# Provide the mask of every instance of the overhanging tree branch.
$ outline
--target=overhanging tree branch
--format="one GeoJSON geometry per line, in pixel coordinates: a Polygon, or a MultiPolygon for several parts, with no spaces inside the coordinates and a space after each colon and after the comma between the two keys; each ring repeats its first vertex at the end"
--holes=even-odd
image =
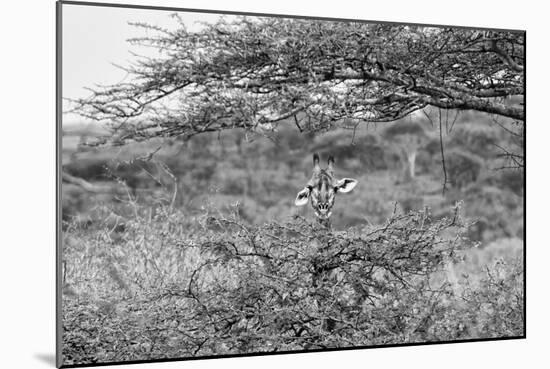
{"type": "Polygon", "coordinates": [[[524,95],[524,37],[522,33],[321,21],[277,18],[245,18],[229,23],[223,21],[208,25],[200,32],[189,32],[183,28],[170,31],[142,24],[137,25],[152,32],[153,36],[134,39],[133,43],[158,49],[162,57],[140,59],[126,69],[134,78],[132,82],[107,87],[94,91],[90,98],[74,100],[76,112],[86,117],[111,123],[118,129],[115,140],[123,142],[161,136],[192,136],[203,132],[234,128],[276,130],[276,125],[299,113],[310,123],[301,130],[313,131],[339,125],[345,117],[366,122],[383,122],[395,120],[427,106],[449,109],[475,110],[523,121],[525,117],[523,106],[511,103],[508,97],[524,95]]]}

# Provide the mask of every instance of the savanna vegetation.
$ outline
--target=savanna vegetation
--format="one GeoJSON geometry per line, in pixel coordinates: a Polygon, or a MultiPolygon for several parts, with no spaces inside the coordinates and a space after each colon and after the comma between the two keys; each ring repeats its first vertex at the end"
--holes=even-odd
{"type": "Polygon", "coordinates": [[[75,101],[75,110],[97,122],[63,127],[63,357],[66,364],[237,354],[520,336],[524,335],[523,236],[524,166],[523,127],[523,36],[513,33],[276,19],[244,20],[214,24],[197,33],[140,25],[159,34],[133,40],[158,48],[164,57],[141,60],[127,70],[135,76],[134,82],[98,89],[91,98],[75,101]],[[330,230],[316,223],[309,207],[295,208],[294,198],[310,176],[312,152],[335,156],[337,177],[354,177],[359,183],[352,193],[337,196],[330,230]],[[155,103],[168,98],[162,109],[155,103]]]}

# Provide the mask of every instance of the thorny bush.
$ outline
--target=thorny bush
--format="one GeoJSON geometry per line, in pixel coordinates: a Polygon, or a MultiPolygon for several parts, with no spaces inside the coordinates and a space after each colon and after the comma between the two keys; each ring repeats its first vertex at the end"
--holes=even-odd
{"type": "Polygon", "coordinates": [[[167,208],[147,216],[136,213],[135,219],[126,221],[122,235],[116,236],[109,230],[82,230],[67,228],[64,256],[63,321],[64,326],[63,349],[65,364],[80,363],[316,349],[523,335],[523,292],[521,263],[511,267],[503,263],[498,265],[499,271],[487,270],[488,278],[452,285],[445,276],[446,266],[459,264],[471,243],[463,236],[466,226],[460,217],[457,205],[452,217],[432,220],[428,210],[392,215],[385,225],[349,228],[343,231],[329,230],[297,216],[287,223],[274,222],[258,226],[245,225],[237,216],[209,213],[193,221],[167,208]]]}

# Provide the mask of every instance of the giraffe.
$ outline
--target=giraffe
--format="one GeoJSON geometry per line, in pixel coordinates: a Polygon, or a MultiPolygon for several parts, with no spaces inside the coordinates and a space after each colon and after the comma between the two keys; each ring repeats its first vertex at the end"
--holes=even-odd
{"type": "Polygon", "coordinates": [[[311,178],[305,187],[297,195],[295,202],[295,206],[304,206],[309,200],[319,223],[327,228],[331,228],[330,217],[332,214],[332,208],[334,204],[336,193],[347,193],[353,190],[359,181],[351,178],[343,178],[337,181],[334,177],[334,156],[329,156],[328,161],[328,165],[326,169],[321,169],[319,165],[319,156],[316,152],[313,156],[313,173],[311,178]]]}

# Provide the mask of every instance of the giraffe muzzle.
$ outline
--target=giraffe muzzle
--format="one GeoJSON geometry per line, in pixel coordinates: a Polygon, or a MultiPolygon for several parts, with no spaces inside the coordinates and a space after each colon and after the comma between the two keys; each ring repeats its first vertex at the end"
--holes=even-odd
{"type": "Polygon", "coordinates": [[[322,203],[317,206],[317,210],[316,212],[318,217],[326,219],[326,218],[330,217],[331,213],[329,205],[325,203],[322,203]]]}

